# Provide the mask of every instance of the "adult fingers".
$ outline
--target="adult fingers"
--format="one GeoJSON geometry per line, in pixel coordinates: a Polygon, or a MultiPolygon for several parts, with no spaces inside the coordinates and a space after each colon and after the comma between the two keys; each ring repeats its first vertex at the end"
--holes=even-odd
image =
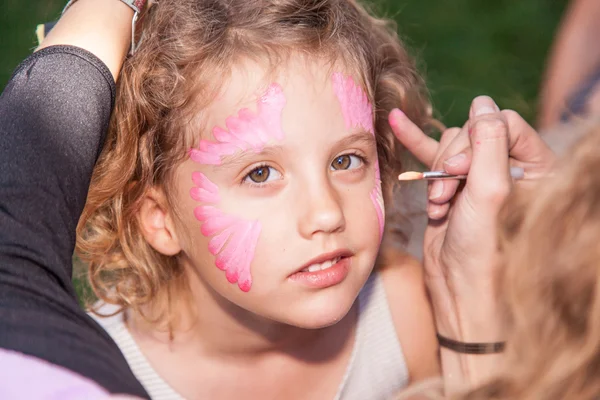
{"type": "Polygon", "coordinates": [[[445,151],[445,150],[454,140],[461,132],[461,128],[457,127],[453,127],[445,130],[442,134],[440,138],[440,144],[439,149],[442,153],[438,155],[436,162],[438,161],[445,151]]]}
{"type": "Polygon", "coordinates": [[[406,116],[403,112],[398,109],[391,110],[388,120],[391,127],[396,137],[407,150],[412,153],[415,157],[429,168],[432,166],[438,152],[439,144],[436,140],[427,135],[406,116]]]}
{"type": "Polygon", "coordinates": [[[503,110],[502,114],[508,125],[510,157],[525,167],[526,173],[525,178],[536,178],[538,173],[541,175],[546,173],[550,169],[556,158],[557,157],[541,138],[539,134],[516,112],[511,110],[503,110]]]}
{"type": "MultiPolygon", "coordinates": [[[[450,163],[455,170],[465,169],[465,171],[459,172],[458,175],[464,174],[468,172],[468,161],[465,157],[470,148],[470,144],[467,132],[466,124],[462,129],[458,129],[458,132],[453,137],[450,143],[447,144],[442,151],[434,167],[435,170],[444,170],[447,172],[448,163],[450,163]]],[[[432,182],[429,193],[429,201],[435,204],[443,204],[451,200],[455,194],[460,184],[459,180],[447,179],[449,180],[437,180],[432,182]]]]}
{"type": "MultiPolygon", "coordinates": [[[[519,166],[525,170],[525,179],[534,179],[544,174],[549,170],[556,159],[556,155],[550,148],[541,138],[539,134],[516,112],[512,110],[501,110],[502,120],[507,124],[509,141],[509,156],[515,166],[519,166]]],[[[449,173],[459,175],[468,173],[471,161],[471,149],[469,148],[463,153],[459,154],[452,159],[447,159],[444,163],[444,170],[449,173]]],[[[491,111],[488,106],[487,111],[491,111]]],[[[442,159],[447,155],[445,154],[442,159]]]]}
{"type": "MultiPolygon", "coordinates": [[[[458,175],[467,174],[469,170],[471,153],[470,126],[474,120],[481,116],[499,113],[500,109],[490,97],[486,96],[479,96],[472,102],[469,113],[469,120],[458,135],[454,139],[443,151],[439,159],[442,168],[447,172],[458,175]]],[[[438,180],[432,184],[430,192],[429,200],[436,204],[443,204],[451,200],[455,194],[460,184],[460,180],[438,180]]]]}
{"type": "Polygon", "coordinates": [[[488,97],[478,97],[473,102],[473,115],[469,122],[469,127],[472,156],[471,164],[465,186],[452,204],[448,219],[447,229],[443,238],[443,245],[440,251],[441,263],[454,271],[455,284],[473,288],[483,282],[489,282],[493,274],[497,251],[496,233],[498,211],[510,191],[512,183],[509,172],[509,136],[507,123],[503,115],[495,110],[493,100],[488,97]]]}
{"type": "Polygon", "coordinates": [[[442,204],[437,204],[429,202],[427,206],[427,215],[430,220],[440,220],[446,217],[450,209],[450,204],[449,202],[442,204]]]}
{"type": "MultiPolygon", "coordinates": [[[[442,134],[440,139],[440,143],[438,153],[434,162],[432,166],[431,165],[431,170],[438,170],[442,169],[440,165],[441,161],[443,158],[447,148],[452,145],[455,139],[461,132],[461,128],[455,127],[444,130],[442,134]]],[[[436,180],[429,183],[428,194],[428,198],[431,200],[437,199],[440,195],[440,192],[443,191],[443,181],[436,180]]]]}

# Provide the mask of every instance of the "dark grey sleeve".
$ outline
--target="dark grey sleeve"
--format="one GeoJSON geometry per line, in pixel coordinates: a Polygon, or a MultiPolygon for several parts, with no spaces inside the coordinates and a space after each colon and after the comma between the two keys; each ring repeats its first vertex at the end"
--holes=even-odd
{"type": "Polygon", "coordinates": [[[111,339],[78,305],[71,279],[71,261],[75,240],[75,228],[86,199],[91,174],[107,128],[114,100],[115,84],[106,66],[89,52],[70,46],[53,46],[33,54],[19,66],[0,97],[0,347],[32,355],[72,370],[95,381],[110,391],[148,397],[132,373],[118,348],[111,339]]]}

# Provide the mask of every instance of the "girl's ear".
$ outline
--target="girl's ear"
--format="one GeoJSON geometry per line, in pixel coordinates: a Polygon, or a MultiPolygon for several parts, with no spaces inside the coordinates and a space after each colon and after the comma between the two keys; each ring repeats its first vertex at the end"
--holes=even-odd
{"type": "Polygon", "coordinates": [[[152,188],[145,195],[141,203],[141,206],[137,216],[141,232],[145,239],[155,250],[164,255],[171,256],[178,254],[182,248],[176,233],[172,213],[168,206],[165,195],[162,191],[152,188]]]}

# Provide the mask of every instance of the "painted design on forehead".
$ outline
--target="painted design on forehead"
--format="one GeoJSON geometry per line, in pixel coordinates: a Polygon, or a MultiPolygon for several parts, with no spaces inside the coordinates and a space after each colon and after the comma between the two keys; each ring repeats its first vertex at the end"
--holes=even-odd
{"type": "Polygon", "coordinates": [[[190,157],[193,161],[203,164],[220,165],[222,157],[241,151],[252,150],[258,153],[271,141],[280,141],[284,135],[281,122],[281,115],[286,102],[281,85],[274,83],[269,86],[267,90],[257,101],[257,113],[253,112],[247,108],[240,109],[237,116],[230,116],[225,120],[226,130],[216,126],[212,130],[215,141],[201,140],[198,147],[190,150],[190,157]]]}
{"type": "Polygon", "coordinates": [[[340,104],[347,129],[357,126],[361,127],[370,133],[375,134],[374,130],[373,115],[373,109],[364,90],[358,84],[357,86],[351,76],[346,77],[341,73],[337,72],[332,75],[333,90],[340,104]]]}
{"type": "Polygon", "coordinates": [[[239,288],[246,293],[251,289],[252,279],[250,268],[254,255],[261,229],[260,221],[250,221],[224,213],[215,206],[220,200],[218,187],[203,174],[199,172],[194,172],[191,177],[195,185],[190,191],[190,195],[195,200],[209,205],[200,205],[194,209],[194,216],[202,223],[201,232],[206,237],[212,237],[209,242],[209,252],[215,256],[215,263],[218,268],[225,271],[227,280],[231,283],[237,283],[239,288]]]}
{"type": "MultiPolygon", "coordinates": [[[[356,84],[351,76],[345,76],[339,72],[332,73],[332,84],[334,92],[340,104],[347,129],[355,127],[361,127],[375,136],[373,116],[373,109],[364,90],[356,84]]],[[[380,239],[382,238],[385,224],[385,216],[384,205],[381,187],[380,169],[377,160],[375,166],[376,177],[375,182],[375,186],[370,193],[370,197],[375,209],[379,225],[380,239]]]]}

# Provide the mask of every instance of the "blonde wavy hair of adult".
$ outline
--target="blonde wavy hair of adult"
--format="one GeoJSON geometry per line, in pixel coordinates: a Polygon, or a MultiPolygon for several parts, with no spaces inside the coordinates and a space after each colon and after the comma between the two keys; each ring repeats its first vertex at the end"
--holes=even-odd
{"type": "MultiPolygon", "coordinates": [[[[89,278],[96,295],[107,302],[139,311],[180,298],[187,289],[183,272],[175,257],[161,255],[145,242],[136,218],[143,197],[150,187],[168,187],[170,174],[196,140],[188,124],[200,114],[217,92],[233,66],[244,60],[266,62],[275,70],[294,54],[343,65],[359,77],[374,107],[377,145],[384,187],[388,189],[400,167],[399,156],[401,151],[387,122],[389,111],[398,106],[421,127],[430,119],[430,107],[422,80],[391,22],[372,16],[355,0],[161,0],[145,17],[141,43],[135,54],[125,62],[119,82],[116,103],[107,140],[94,172],[86,206],[78,227],[77,252],[89,266],[89,278]]],[[[168,309],[161,306],[146,317],[157,321],[169,316],[168,309]]]]}

